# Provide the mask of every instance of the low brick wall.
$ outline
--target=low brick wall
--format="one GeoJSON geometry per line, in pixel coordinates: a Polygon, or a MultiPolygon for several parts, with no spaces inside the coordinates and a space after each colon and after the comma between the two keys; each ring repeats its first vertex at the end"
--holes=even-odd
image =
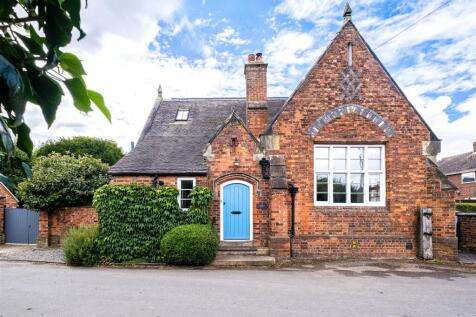
{"type": "Polygon", "coordinates": [[[459,248],[462,250],[467,250],[471,251],[476,252],[476,213],[459,213],[458,216],[460,225],[459,226],[459,248]]]}
{"type": "Polygon", "coordinates": [[[87,225],[96,224],[98,219],[96,210],[92,207],[64,207],[66,208],[61,208],[49,213],[45,211],[40,211],[39,228],[38,240],[37,244],[39,247],[58,246],[62,244],[63,238],[65,233],[68,229],[82,225],[87,225]]]}

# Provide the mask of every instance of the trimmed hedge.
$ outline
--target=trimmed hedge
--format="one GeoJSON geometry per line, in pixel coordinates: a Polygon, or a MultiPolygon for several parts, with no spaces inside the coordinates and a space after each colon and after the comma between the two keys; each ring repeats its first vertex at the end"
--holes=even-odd
{"type": "Polygon", "coordinates": [[[179,226],[173,229],[164,236],[161,242],[161,251],[163,258],[166,263],[180,265],[205,265],[211,263],[214,259],[218,249],[219,241],[217,232],[209,225],[193,224],[179,226]]]}
{"type": "Polygon", "coordinates": [[[462,212],[476,212],[476,203],[456,203],[456,210],[462,212]]]}
{"type": "Polygon", "coordinates": [[[99,252],[97,244],[98,230],[98,226],[91,226],[89,227],[83,226],[81,227],[69,229],[65,235],[63,243],[63,250],[66,262],[68,265],[77,266],[93,266],[99,261],[99,252]]]}
{"type": "Polygon", "coordinates": [[[128,261],[139,258],[144,258],[151,262],[156,262],[159,255],[161,239],[165,233],[180,223],[180,217],[176,196],[172,198],[172,190],[167,191],[162,195],[155,189],[149,186],[131,184],[133,185],[106,185],[98,189],[94,195],[93,204],[97,211],[100,229],[98,242],[101,254],[106,260],[117,262],[128,261]],[[160,203],[163,208],[158,208],[160,203]]]}

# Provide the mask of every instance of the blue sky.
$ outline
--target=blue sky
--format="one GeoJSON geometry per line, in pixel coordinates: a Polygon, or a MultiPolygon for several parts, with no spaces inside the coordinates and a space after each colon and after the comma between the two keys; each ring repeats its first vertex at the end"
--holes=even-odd
{"type": "MultiPolygon", "coordinates": [[[[49,131],[40,122],[41,115],[37,110],[29,113],[29,120],[39,124],[33,133],[39,141],[62,136],[91,135],[112,138],[125,148],[136,139],[155,98],[157,86],[161,83],[166,98],[179,97],[244,96],[243,64],[248,53],[262,52],[268,64],[269,96],[288,96],[328,44],[342,24],[343,0],[275,0],[263,1],[172,0],[166,1],[138,0],[90,1],[88,9],[83,12],[83,24],[88,36],[82,41],[73,45],[72,50],[82,58],[87,70],[89,86],[102,92],[113,114],[113,126],[108,125],[98,113],[83,115],[76,112],[67,100],[61,110],[64,114],[49,131]]],[[[443,156],[471,150],[471,141],[476,138],[476,62],[476,0],[453,0],[385,45],[379,46],[449,0],[360,0],[350,2],[353,12],[353,21],[413,104],[443,140],[443,156]]]]}

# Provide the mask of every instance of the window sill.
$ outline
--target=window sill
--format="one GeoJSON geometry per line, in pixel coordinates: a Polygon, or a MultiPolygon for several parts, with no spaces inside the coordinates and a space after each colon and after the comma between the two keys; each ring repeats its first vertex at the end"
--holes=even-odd
{"type": "Polygon", "coordinates": [[[332,205],[314,205],[314,211],[322,213],[331,213],[348,212],[355,213],[364,212],[387,213],[389,212],[387,206],[383,205],[344,205],[346,204],[340,205],[332,205]]]}

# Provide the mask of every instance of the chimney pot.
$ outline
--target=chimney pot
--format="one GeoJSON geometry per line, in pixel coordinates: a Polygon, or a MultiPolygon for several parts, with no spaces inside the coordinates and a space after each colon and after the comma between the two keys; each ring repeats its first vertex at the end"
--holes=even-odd
{"type": "Polygon", "coordinates": [[[248,62],[254,62],[255,60],[255,54],[249,54],[248,57],[248,62]]]}
{"type": "Polygon", "coordinates": [[[262,54],[263,53],[256,53],[256,62],[260,62],[261,63],[263,61],[262,54]]]}

